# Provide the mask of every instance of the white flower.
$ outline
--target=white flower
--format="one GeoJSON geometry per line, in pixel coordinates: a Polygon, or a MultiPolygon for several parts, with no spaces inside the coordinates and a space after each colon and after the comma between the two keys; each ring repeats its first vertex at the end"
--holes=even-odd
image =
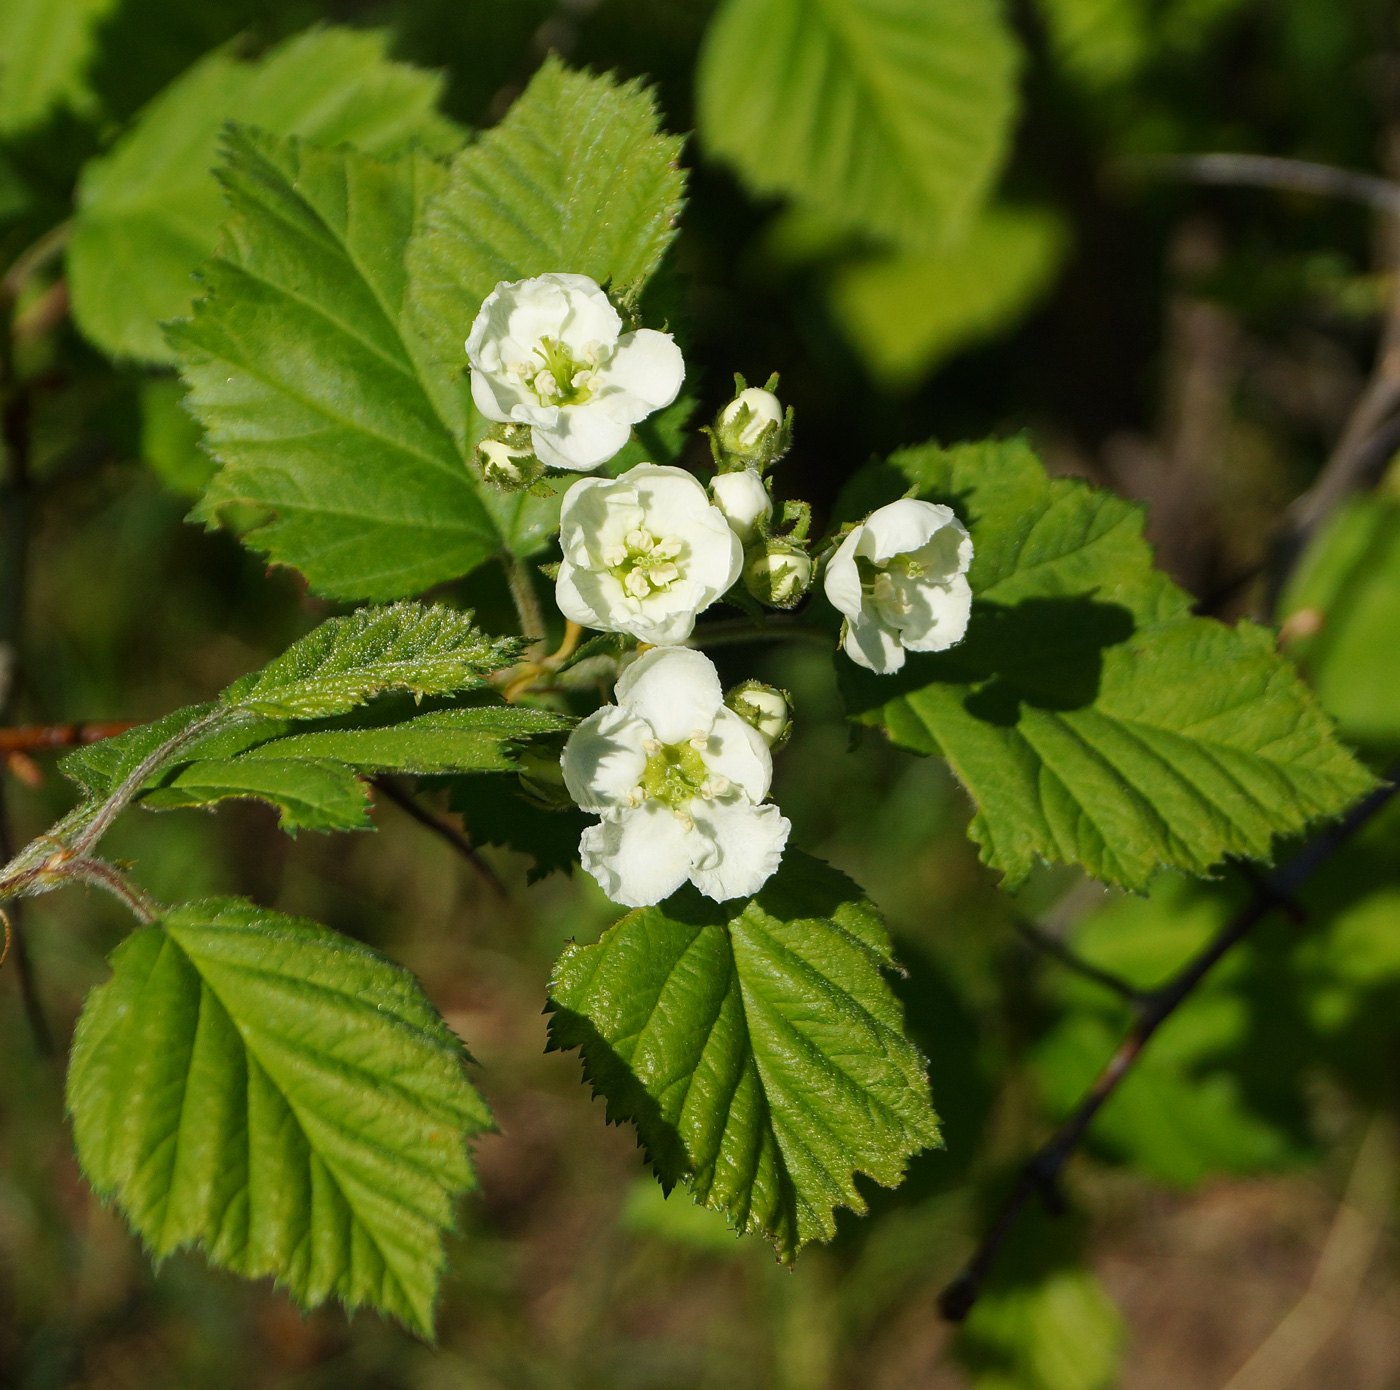
{"type": "Polygon", "coordinates": [[[749,545],[755,538],[760,523],[766,523],[772,515],[773,506],[771,498],[759,474],[751,468],[718,474],[712,481],[710,490],[714,503],[724,515],[744,546],[749,545]]]}
{"type": "Polygon", "coordinates": [[[744,407],[748,408],[748,415],[741,428],[727,432],[733,437],[734,452],[752,449],[770,425],[780,425],[783,419],[782,406],[776,395],[762,388],[752,387],[740,392],[721,412],[720,427],[732,425],[744,407]]]}
{"type": "Polygon", "coordinates": [[[641,463],[616,479],[594,478],[577,481],[566,494],[561,508],[560,537],[563,559],[556,581],[556,602],[565,616],[585,627],[627,633],[658,647],[683,642],[693,630],[695,617],[734,584],[742,570],[743,550],[722,512],[712,505],[697,478],[680,468],[641,463]]]}
{"type": "Polygon", "coordinates": [[[617,683],[617,704],[605,706],[576,726],[560,758],[566,787],[581,808],[602,817],[580,839],[580,861],[612,900],[632,908],[661,902],[688,880],[716,902],[754,894],[778,868],[791,826],[775,805],[761,805],[771,782],[771,756],[764,738],[723,702],[716,668],[704,654],[685,648],[658,648],[647,652],[625,671],[617,683]]]}
{"type": "Polygon", "coordinates": [[[851,659],[877,673],[891,673],[903,667],[906,650],[935,653],[962,640],[970,614],[971,590],[965,575],[973,554],[972,539],[949,507],[912,499],[903,499],[880,508],[850,532],[828,564],[825,580],[826,596],[845,617],[843,645],[851,659]]]}
{"type": "Polygon", "coordinates": [[[646,329],[622,334],[622,320],[598,285],[585,275],[554,273],[514,282],[500,282],[484,302],[466,342],[473,401],[489,420],[530,424],[535,455],[544,465],[587,472],[616,455],[628,440],[632,425],[674,401],[685,375],[682,355],[669,334],[646,329]]]}

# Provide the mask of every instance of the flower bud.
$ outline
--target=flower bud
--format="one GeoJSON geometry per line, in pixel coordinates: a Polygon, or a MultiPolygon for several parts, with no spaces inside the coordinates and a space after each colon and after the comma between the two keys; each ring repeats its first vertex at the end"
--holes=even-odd
{"type": "Polygon", "coordinates": [[[720,416],[721,439],[732,452],[738,454],[752,451],[768,428],[781,424],[783,417],[782,406],[775,394],[762,388],[752,387],[743,390],[725,407],[720,416]]]}
{"type": "MultiPolygon", "coordinates": [[[[736,377],[737,394],[720,412],[709,432],[716,465],[722,474],[749,468],[762,473],[788,450],[791,440],[791,410],[786,413],[772,389],[744,386],[742,377],[736,377]]],[[[768,383],[769,388],[778,382],[775,375],[768,383]]]]}
{"type": "Polygon", "coordinates": [[[758,731],[775,753],[788,741],[792,727],[792,704],[787,692],[754,680],[748,680],[730,690],[725,697],[725,704],[758,731]]]}
{"type": "Polygon", "coordinates": [[[530,443],[529,430],[515,426],[508,426],[494,430],[477,445],[476,460],[484,481],[504,492],[517,492],[530,487],[543,473],[543,467],[536,458],[530,443]]]}
{"type": "Polygon", "coordinates": [[[776,536],[749,551],[743,573],[745,589],[758,601],[770,607],[783,609],[794,607],[807,591],[812,579],[812,561],[801,547],[776,536]]]}
{"type": "Polygon", "coordinates": [[[751,469],[745,469],[717,475],[711,485],[711,494],[714,504],[724,515],[742,544],[747,547],[756,539],[761,526],[765,526],[772,514],[772,502],[767,489],[758,473],[751,469]]]}

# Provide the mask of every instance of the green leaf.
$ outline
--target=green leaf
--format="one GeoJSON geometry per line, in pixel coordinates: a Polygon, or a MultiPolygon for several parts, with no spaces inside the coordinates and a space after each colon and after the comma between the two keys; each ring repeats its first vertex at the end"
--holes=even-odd
{"type": "Polygon", "coordinates": [[[1329,722],[1265,630],[1246,622],[1234,628],[1190,615],[1188,597],[1152,566],[1139,507],[1075,481],[1049,478],[1024,441],[907,449],[860,481],[845,505],[875,505],[913,484],[919,494],[954,505],[969,525],[977,550],[969,576],[976,602],[966,640],[948,653],[911,657],[899,675],[881,678],[842,662],[842,688],[853,717],[884,727],[901,746],[946,758],[977,804],[971,830],[986,861],[1019,885],[1039,859],[1080,864],[1097,877],[1142,890],[1159,865],[1205,874],[1227,856],[1265,859],[1275,836],[1299,831],[1316,818],[1337,814],[1371,785],[1370,775],[1335,741],[1329,722]]]}
{"type": "Polygon", "coordinates": [[[459,429],[464,431],[471,412],[461,368],[465,366],[464,341],[481,304],[497,283],[558,271],[583,274],[619,289],[639,290],[659,263],[672,239],[683,199],[684,177],[676,164],[682,141],[659,133],[655,99],[638,83],[570,71],[551,55],[500,124],[456,155],[445,188],[432,200],[408,254],[412,298],[420,327],[442,369],[458,374],[459,429]]]}
{"type": "Polygon", "coordinates": [[[343,617],[328,619],[262,670],[239,679],[225,691],[221,701],[228,710],[289,719],[321,718],[345,712],[387,690],[406,690],[420,696],[482,687],[490,673],[512,663],[519,651],[518,639],[491,639],[482,634],[468,615],[446,607],[403,603],[362,609],[343,617]]]}
{"type": "Polygon", "coordinates": [[[95,102],[87,81],[96,28],[112,8],[116,0],[6,0],[0,7],[0,134],[9,136],[37,125],[60,104],[79,114],[88,114],[95,102]]]}
{"type": "Polygon", "coordinates": [[[193,497],[199,495],[216,472],[216,464],[200,446],[204,431],[184,407],[186,388],[177,378],[151,377],[140,384],[141,420],[141,457],[173,492],[193,497]]]}
{"type": "Polygon", "coordinates": [[[1049,1270],[1042,1279],[989,1290],[979,1298],[966,1321],[958,1350],[971,1369],[973,1390],[1107,1390],[1117,1380],[1125,1334],[1124,1319],[1094,1273],[1081,1267],[1049,1270]]]}
{"type": "Polygon", "coordinates": [[[860,261],[838,271],[829,291],[834,312],[876,379],[893,388],[909,387],[957,350],[1000,333],[1014,324],[1050,286],[1068,242],[1064,224],[1055,214],[1041,209],[994,207],[985,210],[963,238],[945,247],[922,251],[894,253],[860,261]]]}
{"type": "MultiPolygon", "coordinates": [[[[385,58],[385,33],[321,27],[288,40],[254,63],[242,61],[220,49],[197,63],[154,100],[108,154],[84,167],[78,190],[78,211],[67,255],[74,314],[84,334],[110,355],[160,362],[174,361],[158,323],[186,312],[196,290],[191,275],[214,250],[226,209],[209,171],[216,162],[219,133],[226,121],[246,121],[280,134],[295,134],[329,147],[348,141],[369,154],[391,154],[415,145],[444,154],[460,145],[461,132],[435,110],[443,78],[385,58]]],[[[38,0],[61,10],[73,6],[38,0]]]]}
{"type": "Polygon", "coordinates": [[[1400,498],[1383,494],[1352,499],[1337,510],[1309,548],[1281,601],[1286,633],[1295,633],[1287,648],[1309,676],[1325,708],[1337,719],[1344,735],[1360,743],[1387,750],[1400,747],[1400,555],[1400,498]]]}
{"type": "Polygon", "coordinates": [[[431,712],[404,722],[383,727],[359,729],[335,729],[297,734],[260,745],[259,756],[286,758],[335,759],[364,771],[397,771],[423,775],[475,771],[514,771],[513,742],[536,734],[563,731],[572,723],[567,718],[544,711],[503,705],[431,712]]]}
{"type": "Polygon", "coordinates": [[[316,925],[263,910],[236,898],[185,904],[132,935],[112,955],[113,978],[89,994],[76,1033],[66,1089],[80,1163],[96,1192],[115,1201],[157,1259],[198,1243],[214,1263],[250,1278],[270,1275],[306,1308],[337,1296],[346,1306],[373,1305],[431,1338],[434,1301],[444,1265],[441,1234],[453,1226],[452,1201],[475,1184],[463,1140],[492,1126],[488,1110],[463,1074],[465,1051],[407,972],[367,948],[316,925]]]}
{"type": "Polygon", "coordinates": [[[279,809],[279,828],[294,836],[299,830],[346,831],[371,829],[368,788],[345,763],[324,759],[276,757],[281,748],[273,744],[264,754],[225,759],[201,758],[164,777],[140,799],[144,807],[163,809],[209,806],[228,799],[259,799],[279,809]]]}
{"type": "Polygon", "coordinates": [[[1154,52],[1151,16],[1144,0],[1040,0],[1040,7],[1047,21],[1055,59],[1067,72],[1091,89],[1107,87],[1131,80],[1154,52]]]}
{"type": "Polygon", "coordinates": [[[698,73],[698,127],[708,152],[734,165],[755,193],[788,195],[859,230],[909,246],[928,245],[971,218],[1003,161],[1015,108],[1016,46],[992,0],[725,0],[708,33],[698,73]]]}
{"type": "Polygon", "coordinates": [[[464,574],[502,547],[500,537],[472,482],[463,454],[435,407],[419,340],[405,322],[403,248],[426,197],[445,177],[442,167],[419,155],[386,165],[344,148],[330,153],[242,128],[230,132],[222,177],[232,212],[220,256],[203,272],[210,296],[195,305],[193,320],[170,326],[169,335],[192,389],[189,405],[208,431],[207,446],[222,465],[195,514],[211,524],[230,503],[264,509],[269,518],[242,537],[245,544],[301,571],[316,591],[343,598],[394,599],[464,574]]]}
{"type": "Polygon", "coordinates": [[[61,771],[92,797],[104,797],[138,768],[146,758],[198,720],[214,712],[217,706],[213,702],[179,709],[151,723],[140,725],[123,733],[77,749],[63,758],[60,763],[61,771]]]}
{"type": "Polygon", "coordinates": [[[557,964],[550,992],[550,1047],[582,1049],[586,1076],[607,1100],[609,1121],[631,1119],[664,1186],[687,1180],[697,1202],[724,1212],[741,1231],[766,1233],[789,1262],[805,1242],[832,1237],[836,1205],[866,1210],[852,1174],[858,1170],[889,1187],[900,1182],[909,1155],[940,1142],[922,1058],[903,1033],[902,1011],[879,972],[894,964],[881,918],[848,878],[811,857],[789,849],[781,869],[752,901],[712,904],[687,887],[660,906],[633,911],[592,946],[569,946],[557,964]]]}

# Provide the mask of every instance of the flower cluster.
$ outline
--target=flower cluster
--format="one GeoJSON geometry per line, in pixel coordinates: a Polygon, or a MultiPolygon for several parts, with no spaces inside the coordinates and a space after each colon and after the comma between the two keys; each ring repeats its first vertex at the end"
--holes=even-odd
{"type": "MultiPolygon", "coordinates": [[[[619,475],[578,479],[562,497],[555,595],[559,609],[574,625],[631,636],[642,648],[616,679],[616,698],[579,723],[565,744],[560,763],[565,788],[577,806],[600,817],[581,837],[580,861],[613,901],[636,908],[660,902],[687,881],[719,901],[755,894],[777,868],[791,827],[768,797],[773,754],[791,730],[791,705],[785,693],[748,680],[724,696],[715,667],[705,655],[685,647],[702,612],[724,597],[744,607],[790,608],[804,598],[824,557],[826,596],[843,617],[841,645],[852,660],[880,674],[900,670],[907,651],[938,652],[962,639],[970,614],[972,539],[949,507],[907,498],[878,509],[814,559],[809,550],[810,507],[786,501],[778,523],[767,472],[791,448],[792,417],[775,396],[776,376],[759,389],[736,377],[736,392],[707,430],[717,472],[708,489],[685,469],[641,462],[619,475]]],[[[497,428],[478,447],[483,478],[506,489],[527,486],[547,466],[587,472],[615,457],[630,437],[632,425],[674,401],[685,375],[682,356],[669,335],[644,328],[624,333],[621,317],[598,284],[580,275],[551,274],[498,286],[485,302],[467,341],[473,400],[497,428]]]]}
{"type": "Polygon", "coordinates": [[[617,680],[617,704],[604,706],[582,722],[570,736],[561,759],[566,786],[580,807],[602,818],[582,834],[580,860],[612,900],[633,907],[658,903],[688,880],[704,894],[718,901],[754,894],[777,868],[791,827],[776,806],[764,804],[773,768],[767,742],[755,727],[724,704],[716,668],[705,655],[682,647],[658,647],[643,654],[617,680]]]}

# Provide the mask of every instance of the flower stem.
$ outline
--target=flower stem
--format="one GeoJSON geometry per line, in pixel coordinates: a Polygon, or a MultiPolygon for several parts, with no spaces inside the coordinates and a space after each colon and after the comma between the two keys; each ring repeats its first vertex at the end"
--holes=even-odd
{"type": "Polygon", "coordinates": [[[512,554],[506,554],[502,559],[512,599],[516,608],[523,636],[533,644],[543,643],[546,635],[544,621],[536,593],[530,568],[523,560],[512,554]]]}

